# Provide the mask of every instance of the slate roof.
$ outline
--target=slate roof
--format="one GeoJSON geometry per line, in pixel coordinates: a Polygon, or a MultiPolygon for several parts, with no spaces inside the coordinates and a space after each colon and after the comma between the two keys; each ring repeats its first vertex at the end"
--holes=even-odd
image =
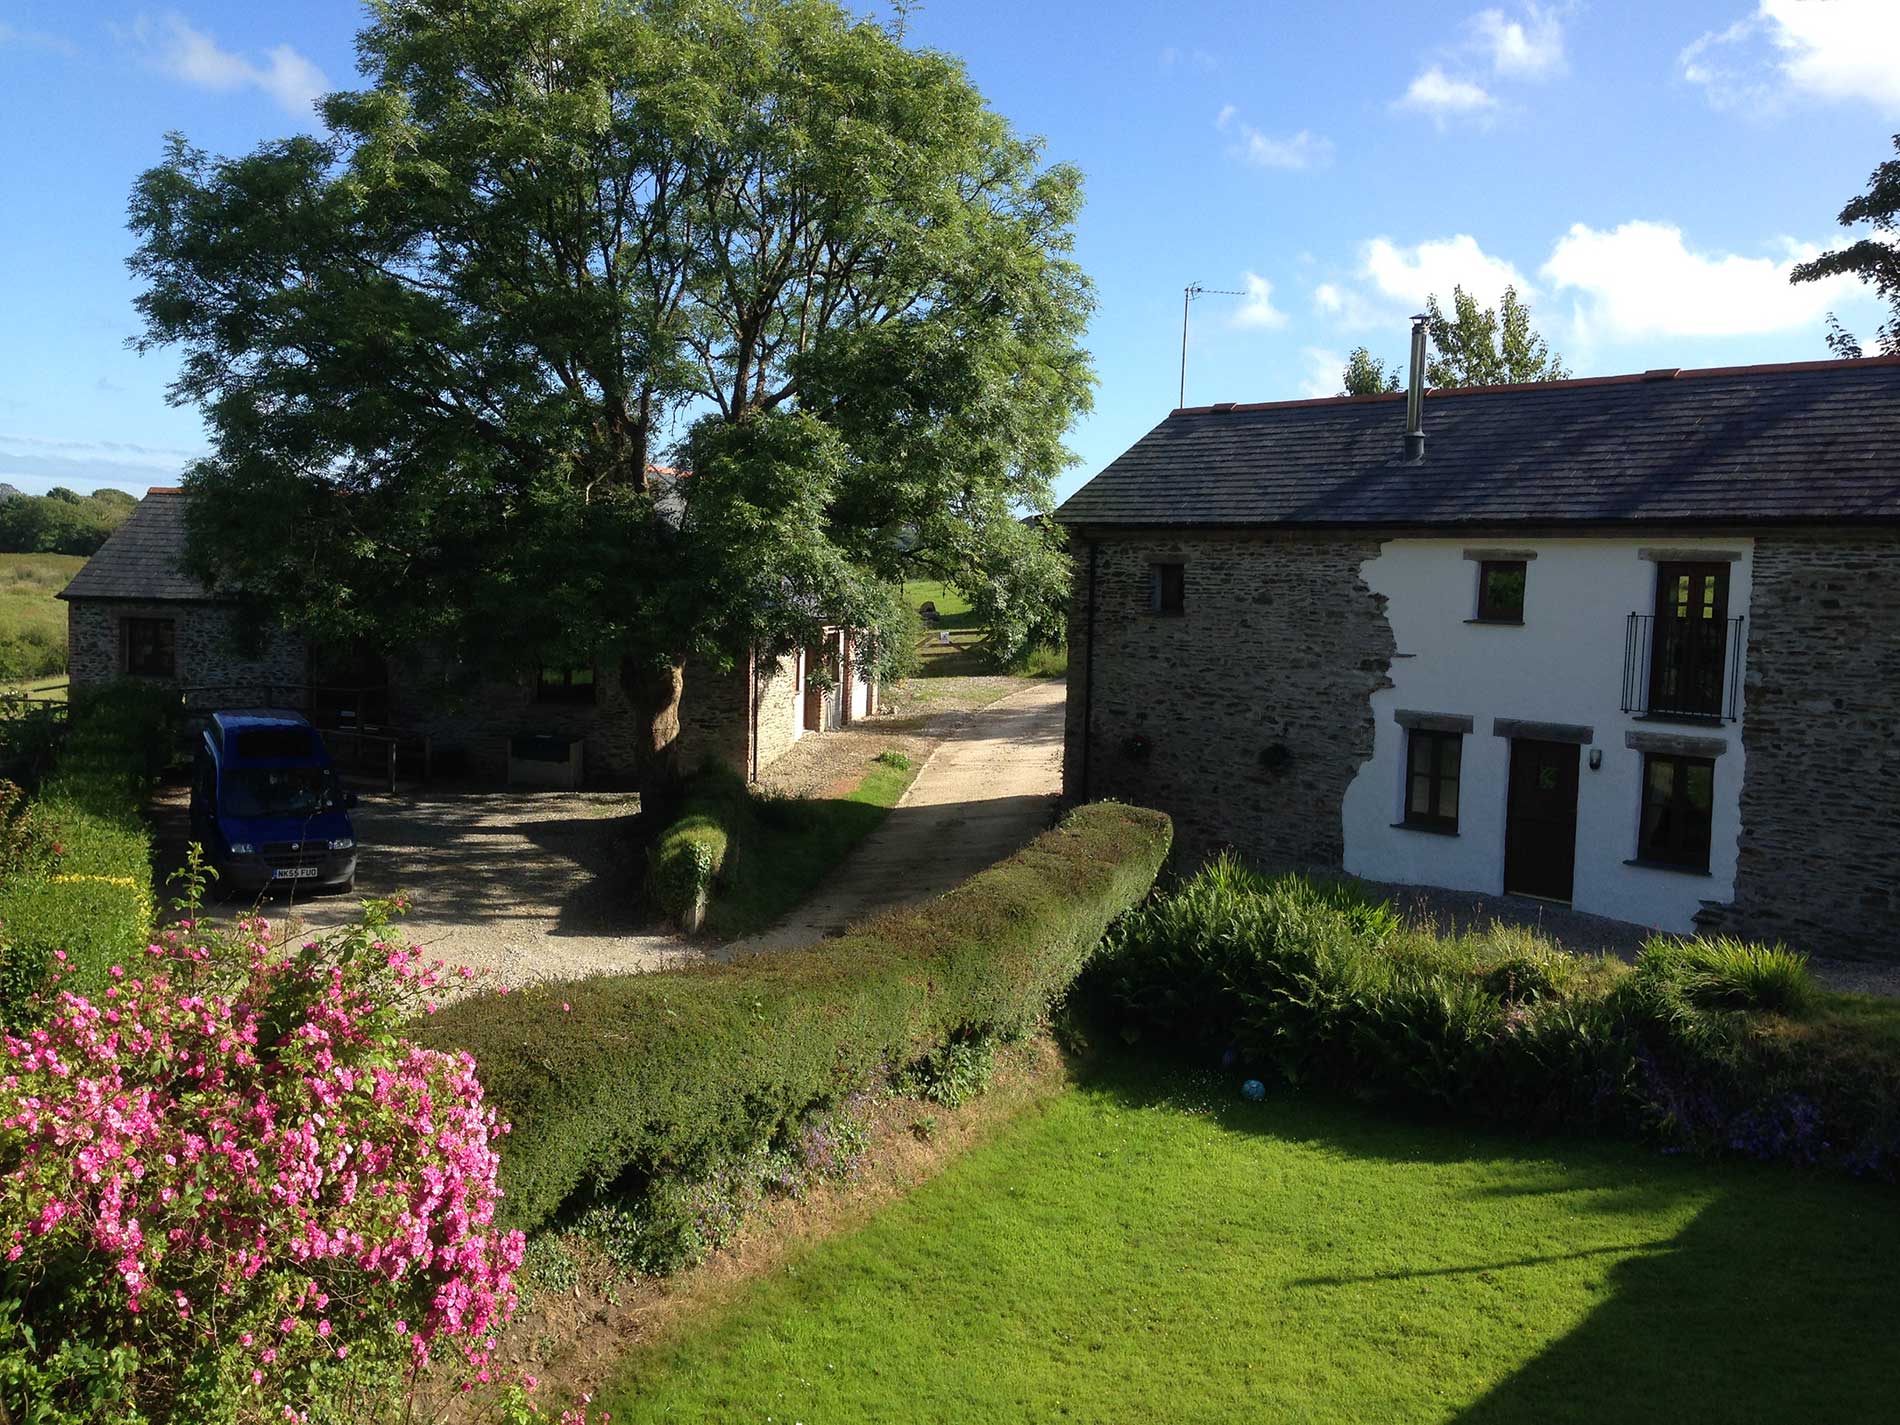
{"type": "Polygon", "coordinates": [[[60,598],[159,601],[203,601],[216,598],[198,580],[180,571],[178,564],[185,546],[185,496],[180,488],[154,486],[61,592],[60,598]]]}
{"type": "Polygon", "coordinates": [[[1063,504],[1055,517],[1066,525],[1189,526],[1225,525],[1386,526],[1434,528],[1562,525],[1900,522],[1900,357],[1646,374],[1428,393],[1424,402],[1425,457],[1415,464],[1403,460],[1404,395],[1190,408],[1176,410],[1063,504]]]}

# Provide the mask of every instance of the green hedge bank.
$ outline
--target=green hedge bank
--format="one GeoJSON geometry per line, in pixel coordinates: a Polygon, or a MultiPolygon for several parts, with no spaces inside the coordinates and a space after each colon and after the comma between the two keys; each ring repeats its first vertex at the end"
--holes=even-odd
{"type": "Polygon", "coordinates": [[[961,1039],[1026,1030],[1069,985],[1114,918],[1146,897],[1171,845],[1171,822],[1161,813],[1113,804],[1077,808],[1056,828],[933,902],[876,917],[821,945],[680,970],[559,983],[459,1002],[417,1028],[421,1043],[473,1053],[488,1095],[513,1127],[504,1144],[502,1171],[508,1224],[525,1229],[544,1223],[576,1190],[629,1177],[699,1172],[778,1132],[812,1107],[869,1086],[961,1039]]]}
{"type": "Polygon", "coordinates": [[[133,963],[153,925],[152,844],[143,808],[155,779],[169,758],[178,726],[176,696],[144,685],[123,682],[79,695],[71,708],[72,724],[32,805],[36,829],[48,854],[0,884],[0,1018],[18,1024],[28,998],[46,985],[57,950],[68,956],[62,987],[95,993],[104,986],[110,965],[133,963]]]}

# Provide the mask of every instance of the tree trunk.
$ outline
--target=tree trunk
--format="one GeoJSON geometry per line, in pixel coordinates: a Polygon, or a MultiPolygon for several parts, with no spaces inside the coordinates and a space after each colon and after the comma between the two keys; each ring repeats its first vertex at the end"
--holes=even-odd
{"type": "Polygon", "coordinates": [[[682,778],[678,748],[679,712],[683,688],[683,666],[678,661],[657,669],[632,665],[630,661],[622,666],[622,682],[641,726],[635,757],[635,774],[642,801],[642,813],[668,813],[680,798],[682,778]]]}

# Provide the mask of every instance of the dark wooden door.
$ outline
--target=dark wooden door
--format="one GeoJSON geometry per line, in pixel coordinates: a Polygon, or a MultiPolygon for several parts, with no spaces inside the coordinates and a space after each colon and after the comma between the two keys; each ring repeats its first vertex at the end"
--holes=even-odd
{"type": "Polygon", "coordinates": [[[1573,744],[1513,738],[1509,778],[1504,889],[1508,892],[1568,902],[1572,898],[1579,780],[1579,747],[1573,744]]]}

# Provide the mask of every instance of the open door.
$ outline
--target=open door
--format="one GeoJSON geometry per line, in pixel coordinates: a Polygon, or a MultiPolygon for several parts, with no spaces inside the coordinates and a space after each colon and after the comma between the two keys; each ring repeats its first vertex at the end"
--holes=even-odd
{"type": "Polygon", "coordinates": [[[1569,903],[1573,894],[1580,751],[1578,745],[1519,738],[1512,740],[1507,813],[1504,891],[1569,903]]]}

